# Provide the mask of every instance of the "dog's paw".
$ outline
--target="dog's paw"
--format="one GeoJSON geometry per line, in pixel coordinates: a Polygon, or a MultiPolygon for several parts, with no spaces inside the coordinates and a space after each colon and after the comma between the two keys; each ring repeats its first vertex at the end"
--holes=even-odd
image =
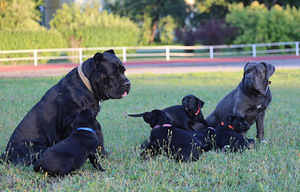
{"type": "Polygon", "coordinates": [[[226,152],[230,150],[230,145],[226,145],[222,148],[222,152],[226,152]]]}
{"type": "Polygon", "coordinates": [[[264,139],[259,142],[263,143],[269,143],[264,139]]]}

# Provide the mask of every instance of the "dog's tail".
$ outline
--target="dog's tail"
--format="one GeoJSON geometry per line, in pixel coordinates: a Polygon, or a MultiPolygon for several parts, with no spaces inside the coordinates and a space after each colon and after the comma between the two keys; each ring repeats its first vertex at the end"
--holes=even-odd
{"type": "Polygon", "coordinates": [[[128,116],[135,117],[144,117],[142,116],[146,113],[144,112],[145,113],[135,114],[128,114],[128,116]]]}

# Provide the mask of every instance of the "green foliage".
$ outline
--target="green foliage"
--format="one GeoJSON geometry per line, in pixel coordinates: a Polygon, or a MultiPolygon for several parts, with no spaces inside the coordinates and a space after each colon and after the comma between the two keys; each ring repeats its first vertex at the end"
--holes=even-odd
{"type": "Polygon", "coordinates": [[[1,38],[0,50],[16,50],[33,49],[58,48],[62,48],[66,47],[66,43],[58,32],[53,30],[42,30],[40,31],[0,31],[0,40],[1,38]]]}
{"type": "MultiPolygon", "coordinates": [[[[32,31],[3,31],[5,30],[0,31],[0,37],[1,41],[0,46],[0,50],[16,50],[35,49],[58,48],[66,48],[66,42],[58,32],[53,30],[49,30],[43,29],[44,30],[32,31]]],[[[1,54],[1,56],[5,58],[10,57],[14,58],[17,57],[33,57],[33,53],[11,53],[9,54],[1,54]]],[[[1,62],[0,64],[18,64],[33,63],[33,61],[16,61],[12,62],[1,62]]],[[[53,56],[59,53],[39,53],[39,56],[53,56]]],[[[47,60],[44,60],[43,63],[47,63],[47,60]]]]}
{"type": "Polygon", "coordinates": [[[49,25],[57,30],[67,39],[69,43],[68,47],[92,47],[115,46],[130,46],[138,44],[138,38],[140,31],[137,25],[126,17],[122,17],[106,12],[108,11],[99,12],[98,9],[100,5],[95,3],[92,7],[90,4],[83,10],[75,4],[68,5],[63,3],[62,9],[58,10],[49,25]]]}
{"type": "MultiPolygon", "coordinates": [[[[180,104],[183,96],[193,93],[206,103],[202,110],[206,118],[224,96],[238,85],[243,76],[242,72],[204,72],[184,74],[157,75],[153,74],[135,75],[129,75],[132,85],[130,94],[121,100],[112,100],[101,103],[101,110],[97,118],[102,127],[105,145],[110,155],[107,159],[99,159],[106,172],[97,172],[88,161],[81,169],[76,171],[71,175],[61,178],[56,178],[34,172],[32,167],[5,165],[0,165],[0,191],[10,190],[15,191],[128,191],[222,191],[226,192],[239,191],[299,191],[300,161],[300,136],[299,128],[300,110],[299,105],[300,85],[299,79],[300,69],[282,70],[276,71],[271,78],[272,83],[270,86],[273,97],[272,103],[266,111],[265,124],[265,135],[268,143],[257,143],[256,149],[241,153],[227,153],[219,151],[211,151],[204,153],[197,162],[185,163],[177,163],[165,157],[160,156],[144,161],[139,156],[141,142],[149,137],[151,129],[141,118],[132,118],[127,116],[128,113],[137,113],[151,110],[156,108],[161,109],[173,105],[180,104]]],[[[48,78],[0,79],[0,99],[1,103],[0,130],[0,151],[3,151],[14,129],[30,109],[52,85],[58,82],[59,78],[48,78]]],[[[254,124],[247,134],[247,138],[254,138],[256,134],[256,129],[254,124]]]]}
{"type": "Polygon", "coordinates": [[[32,0],[1,0],[0,3],[1,3],[0,12],[0,30],[32,30],[30,31],[37,30],[42,30],[40,29],[44,27],[39,26],[41,25],[37,22],[40,18],[40,13],[36,8],[36,2],[32,0]]]}
{"type": "Polygon", "coordinates": [[[151,28],[152,22],[151,17],[144,15],[143,16],[143,25],[139,28],[141,28],[141,32],[139,45],[148,45],[150,44],[151,28]]]}
{"type": "Polygon", "coordinates": [[[169,15],[165,17],[161,18],[158,26],[160,42],[163,44],[167,44],[165,45],[171,44],[173,43],[174,35],[174,30],[176,26],[175,23],[174,19],[169,15]]]}
{"type": "MultiPolygon", "coordinates": [[[[156,36],[160,36],[156,39],[161,40],[159,30],[160,32],[159,25],[164,25],[164,21],[161,21],[161,19],[165,20],[165,18],[173,18],[172,24],[170,24],[169,27],[173,25],[177,27],[179,26],[183,26],[185,19],[188,15],[186,11],[187,5],[184,0],[163,0],[165,1],[157,0],[145,0],[141,1],[131,0],[114,0],[116,1],[109,0],[105,0],[106,4],[105,3],[105,8],[113,12],[113,13],[128,17],[137,23],[141,24],[142,31],[146,31],[142,38],[142,44],[153,43],[156,36]]],[[[171,33],[167,32],[163,32],[163,42],[166,38],[170,39],[173,38],[164,36],[171,33]]],[[[167,43],[170,40],[166,40],[167,43]]]]}
{"type": "Polygon", "coordinates": [[[299,19],[300,12],[300,8],[298,9],[289,6],[285,9],[278,5],[273,6],[270,11],[264,4],[259,4],[256,0],[250,5],[245,7],[242,3],[229,6],[230,13],[226,15],[226,20],[234,26],[237,27],[239,35],[234,42],[235,44],[254,43],[286,42],[287,41],[298,41],[300,37],[299,28],[300,30],[300,24],[297,19],[299,19]]]}

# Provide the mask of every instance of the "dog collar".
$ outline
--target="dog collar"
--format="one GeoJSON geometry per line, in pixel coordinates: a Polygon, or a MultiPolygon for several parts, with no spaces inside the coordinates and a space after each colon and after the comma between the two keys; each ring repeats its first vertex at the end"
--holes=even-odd
{"type": "Polygon", "coordinates": [[[235,131],[234,127],[230,125],[228,125],[228,128],[233,129],[231,130],[235,131]]]}
{"type": "MultiPolygon", "coordinates": [[[[198,109],[196,113],[195,114],[196,117],[200,112],[201,108],[199,104],[198,105],[198,109]]],[[[190,115],[193,115],[191,112],[190,115]]]]}
{"type": "Polygon", "coordinates": [[[161,126],[162,125],[157,125],[152,128],[155,129],[161,127],[172,127],[172,125],[170,124],[164,124],[161,126]]]}
{"type": "Polygon", "coordinates": [[[78,73],[81,79],[85,85],[89,90],[89,91],[93,93],[92,88],[90,82],[84,74],[82,70],[82,62],[78,67],[78,73]]]}
{"type": "Polygon", "coordinates": [[[94,133],[96,132],[93,130],[93,129],[85,127],[81,127],[76,129],[79,131],[81,130],[84,131],[88,131],[94,133]]]}
{"type": "MultiPolygon", "coordinates": [[[[235,131],[234,127],[230,125],[228,125],[228,128],[233,129],[231,130],[235,131]]],[[[221,125],[224,126],[225,125],[224,122],[221,122],[221,125]]]]}

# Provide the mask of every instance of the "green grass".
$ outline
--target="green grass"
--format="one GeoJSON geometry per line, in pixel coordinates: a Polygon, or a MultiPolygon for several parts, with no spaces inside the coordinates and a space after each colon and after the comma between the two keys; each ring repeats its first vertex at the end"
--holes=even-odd
{"type": "MultiPolygon", "coordinates": [[[[264,144],[257,144],[256,148],[241,154],[224,153],[215,151],[210,151],[203,154],[199,161],[190,163],[176,163],[162,155],[147,161],[142,161],[139,156],[139,144],[148,137],[151,129],[143,122],[142,118],[136,118],[128,117],[127,114],[148,111],[156,108],[161,109],[173,105],[181,103],[182,96],[193,93],[205,102],[203,113],[206,117],[214,109],[216,105],[226,94],[237,86],[242,77],[242,72],[223,72],[219,73],[209,72],[167,75],[129,75],[132,85],[132,89],[129,95],[121,100],[110,100],[102,103],[101,111],[97,118],[102,126],[106,147],[110,154],[109,158],[100,160],[102,165],[107,171],[103,172],[96,172],[88,161],[83,167],[72,175],[62,178],[55,178],[34,172],[32,167],[5,165],[0,165],[0,191],[19,191],[23,190],[42,191],[168,191],[283,191],[300,191],[299,173],[300,161],[300,132],[299,127],[300,111],[299,107],[300,85],[300,70],[277,70],[271,78],[271,89],[273,96],[273,100],[266,113],[265,126],[265,136],[268,142],[264,144]]],[[[51,86],[58,82],[59,78],[34,78],[30,79],[0,79],[0,137],[0,151],[3,151],[12,132],[24,116],[51,86]]],[[[256,129],[254,124],[248,133],[248,138],[254,138],[256,134],[256,129]]]]}

